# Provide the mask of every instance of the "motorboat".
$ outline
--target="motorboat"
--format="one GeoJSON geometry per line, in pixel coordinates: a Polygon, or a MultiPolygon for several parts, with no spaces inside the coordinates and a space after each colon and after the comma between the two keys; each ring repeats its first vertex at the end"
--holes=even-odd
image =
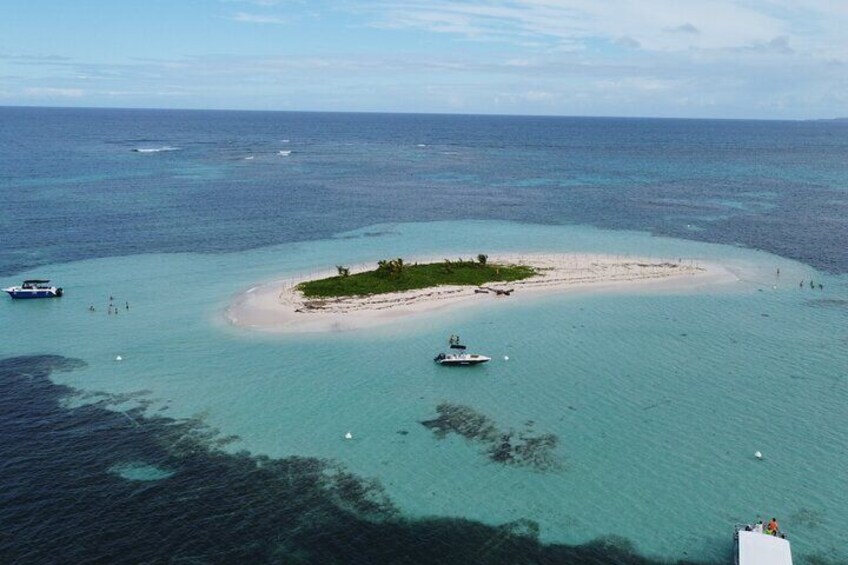
{"type": "Polygon", "coordinates": [[[31,280],[26,280],[19,286],[14,286],[2,289],[3,291],[8,293],[13,299],[47,298],[60,297],[63,295],[63,288],[52,286],[47,286],[50,280],[33,279],[31,280]]]}
{"type": "Polygon", "coordinates": [[[759,524],[749,525],[737,525],[734,532],[735,558],[735,565],[792,565],[792,561],[790,544],[783,533],[779,531],[773,532],[764,532],[761,521],[759,524]]]}
{"type": "Polygon", "coordinates": [[[491,360],[491,358],[483,355],[468,353],[465,345],[460,344],[458,336],[451,336],[449,343],[452,351],[448,353],[440,353],[433,359],[437,364],[448,366],[465,366],[482,364],[491,360]]]}
{"type": "Polygon", "coordinates": [[[434,361],[441,365],[452,366],[456,366],[475,365],[487,362],[491,360],[491,358],[483,355],[467,353],[463,352],[464,353],[441,353],[434,358],[434,361]]]}

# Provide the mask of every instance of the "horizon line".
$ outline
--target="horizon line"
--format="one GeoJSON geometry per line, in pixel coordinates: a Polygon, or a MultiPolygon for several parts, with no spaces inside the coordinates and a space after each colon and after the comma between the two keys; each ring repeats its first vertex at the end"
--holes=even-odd
{"type": "Polygon", "coordinates": [[[664,120],[721,121],[779,122],[840,121],[848,120],[848,116],[844,117],[814,118],[754,118],[665,116],[589,115],[567,114],[520,114],[472,112],[383,111],[371,110],[312,110],[236,108],[196,108],[144,106],[95,106],[81,105],[77,106],[14,104],[0,104],[0,109],[41,109],[64,110],[105,110],[150,111],[201,112],[230,112],[324,114],[351,114],[417,116],[457,116],[480,117],[529,118],[578,118],[583,119],[664,120]]]}

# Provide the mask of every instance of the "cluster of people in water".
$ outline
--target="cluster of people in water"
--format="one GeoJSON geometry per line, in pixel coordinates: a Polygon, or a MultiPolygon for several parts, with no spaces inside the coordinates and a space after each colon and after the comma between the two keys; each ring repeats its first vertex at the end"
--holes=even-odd
{"type": "MultiPolygon", "coordinates": [[[[811,289],[815,289],[818,285],[819,290],[823,290],[823,284],[819,283],[816,285],[812,279],[809,281],[809,285],[811,289]]],[[[803,279],[801,282],[800,280],[799,288],[803,288],[805,286],[805,282],[803,279]]]]}
{"type": "MultiPolygon", "coordinates": [[[[118,305],[114,303],[114,297],[110,295],[108,305],[108,315],[118,315],[120,309],[118,305]]],[[[97,312],[93,304],[88,307],[89,312],[97,312]]],[[[129,312],[130,308],[128,301],[125,301],[125,310],[129,312]]]]}
{"type": "MultiPolygon", "coordinates": [[[[810,279],[808,283],[810,288],[814,290],[817,286],[819,290],[823,290],[823,283],[815,283],[813,279],[810,279]]],[[[804,288],[808,281],[801,280],[799,284],[799,288],[804,288]]],[[[779,267],[776,271],[776,275],[779,279],[780,275],[780,271],[779,267]]]]}
{"type": "Polygon", "coordinates": [[[765,527],[762,520],[760,520],[755,524],[746,526],[745,530],[763,534],[777,536],[785,539],[785,534],[781,532],[777,520],[773,517],[765,527]]]}

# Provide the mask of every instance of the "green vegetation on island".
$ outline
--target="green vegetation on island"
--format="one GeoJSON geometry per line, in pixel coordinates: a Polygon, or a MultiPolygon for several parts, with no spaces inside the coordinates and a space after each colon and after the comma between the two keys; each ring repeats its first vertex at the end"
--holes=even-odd
{"type": "Polygon", "coordinates": [[[331,298],[391,293],[447,285],[480,286],[489,283],[502,283],[526,279],[536,274],[536,270],[530,266],[492,264],[488,263],[486,254],[479,254],[476,261],[459,259],[454,261],[445,258],[444,262],[421,264],[406,264],[401,258],[379,261],[377,269],[350,275],[348,267],[337,265],[338,276],[299,283],[297,287],[307,298],[331,298]]]}

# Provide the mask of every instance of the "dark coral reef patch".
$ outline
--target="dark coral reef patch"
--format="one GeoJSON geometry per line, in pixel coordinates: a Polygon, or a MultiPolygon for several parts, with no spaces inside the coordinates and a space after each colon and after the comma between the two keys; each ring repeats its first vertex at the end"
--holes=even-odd
{"type": "Polygon", "coordinates": [[[533,430],[533,421],[526,422],[522,430],[500,430],[494,421],[471,407],[444,402],[438,405],[436,409],[438,416],[433,419],[421,421],[421,424],[432,430],[437,438],[442,439],[451,434],[456,434],[480,445],[490,460],[497,463],[523,466],[538,471],[551,471],[563,469],[563,462],[556,452],[559,442],[558,436],[549,433],[539,434],[533,430]]]}
{"type": "MultiPolygon", "coordinates": [[[[359,478],[334,462],[308,457],[271,458],[223,451],[220,435],[202,423],[147,415],[142,405],[123,411],[108,408],[108,395],[97,396],[95,402],[73,407],[63,400],[76,391],[50,382],[49,373],[83,367],[84,362],[55,356],[0,358],[0,524],[0,563],[268,563],[437,564],[452,563],[509,564],[658,565],[639,555],[626,540],[600,540],[577,546],[541,544],[538,524],[526,519],[498,526],[454,518],[409,519],[401,517],[376,480],[359,478]],[[109,470],[130,461],[170,470],[160,480],[130,481],[109,470]]],[[[444,412],[460,422],[440,424],[446,434],[455,429],[488,442],[499,441],[503,433],[474,411],[447,408],[444,412]]],[[[510,437],[517,445],[509,450],[516,460],[531,460],[540,448],[518,434],[510,437]]],[[[140,397],[121,395],[112,401],[138,401],[140,397]]],[[[551,440],[533,435],[543,447],[551,440]]]]}

